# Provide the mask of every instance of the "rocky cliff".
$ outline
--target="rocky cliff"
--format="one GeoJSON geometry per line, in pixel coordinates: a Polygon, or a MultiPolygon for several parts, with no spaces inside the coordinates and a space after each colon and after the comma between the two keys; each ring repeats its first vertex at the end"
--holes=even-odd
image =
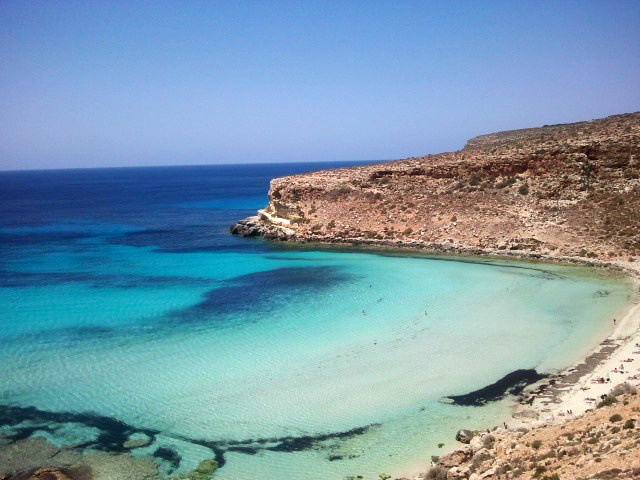
{"type": "Polygon", "coordinates": [[[273,179],[269,193],[269,204],[255,216],[231,228],[234,233],[300,241],[357,243],[410,246],[440,251],[463,252],[492,251],[521,252],[526,254],[624,260],[640,255],[640,116],[639,112],[583,122],[503,132],[474,137],[459,151],[366,166],[338,169],[273,179]]]}

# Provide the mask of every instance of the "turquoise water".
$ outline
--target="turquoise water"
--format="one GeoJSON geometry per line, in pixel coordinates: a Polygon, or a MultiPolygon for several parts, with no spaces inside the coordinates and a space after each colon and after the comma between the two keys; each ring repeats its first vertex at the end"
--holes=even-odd
{"type": "MultiPolygon", "coordinates": [[[[630,284],[580,268],[510,262],[478,263],[426,258],[299,248],[230,237],[225,230],[231,219],[249,214],[266,190],[267,180],[283,172],[244,166],[246,170],[197,172],[188,169],[158,174],[145,169],[49,179],[22,178],[25,191],[40,190],[25,206],[24,195],[3,212],[0,284],[0,402],[6,406],[34,407],[47,412],[88,412],[156,432],[152,445],[132,450],[134,455],[152,455],[160,447],[172,448],[181,460],[175,465],[155,457],[165,474],[183,473],[216,453],[225,463],[215,475],[220,479],[340,479],[353,474],[375,479],[382,470],[398,474],[426,464],[441,442],[451,446],[456,429],[495,425],[506,412],[507,401],[480,407],[461,407],[440,402],[444,396],[476,390],[519,368],[535,368],[546,373],[571,364],[604,334],[609,320],[631,294],[630,284]],[[29,211],[57,195],[48,216],[25,222],[29,211]],[[219,177],[246,178],[261,179],[240,193],[219,177]],[[92,192],[61,201],[61,193],[85,185],[92,192]],[[96,185],[112,185],[110,191],[96,192],[96,185]],[[146,195],[138,193],[145,183],[150,186],[146,195]]],[[[34,431],[61,444],[95,440],[100,431],[79,421],[51,422],[49,432],[34,431]]],[[[114,448],[98,441],[92,448],[114,448]]]]}

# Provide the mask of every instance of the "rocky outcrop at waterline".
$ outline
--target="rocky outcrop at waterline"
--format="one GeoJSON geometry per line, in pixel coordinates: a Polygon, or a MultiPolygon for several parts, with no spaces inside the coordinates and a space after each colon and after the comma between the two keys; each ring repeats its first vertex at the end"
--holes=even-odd
{"type": "Polygon", "coordinates": [[[639,432],[640,400],[634,389],[632,394],[612,395],[596,409],[557,425],[547,425],[532,429],[523,428],[513,429],[496,428],[491,431],[473,432],[465,431],[464,444],[453,451],[439,458],[434,458],[434,465],[423,478],[442,480],[517,480],[621,479],[640,478],[640,436],[639,432]]]}
{"type": "Polygon", "coordinates": [[[302,242],[349,243],[415,247],[448,252],[479,252],[494,250],[498,252],[630,261],[640,254],[640,113],[631,113],[591,121],[489,134],[473,138],[460,151],[407,159],[368,166],[352,167],[278,178],[271,181],[268,205],[254,217],[240,222],[231,229],[236,234],[302,242]]]}
{"type": "MultiPolygon", "coordinates": [[[[247,237],[251,237],[260,236],[272,240],[287,240],[293,238],[294,230],[280,223],[276,223],[271,219],[263,219],[259,216],[252,216],[239,221],[230,228],[232,234],[247,237]]],[[[262,217],[266,217],[265,213],[261,213],[262,217]]]]}

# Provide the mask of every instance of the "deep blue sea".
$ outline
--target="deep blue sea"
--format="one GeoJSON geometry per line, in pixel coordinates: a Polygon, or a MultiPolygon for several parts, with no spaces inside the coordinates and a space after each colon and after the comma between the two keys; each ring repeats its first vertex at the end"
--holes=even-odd
{"type": "Polygon", "coordinates": [[[59,445],[85,443],[87,450],[126,451],[124,441],[147,436],[151,444],[129,449],[134,456],[151,456],[165,477],[187,472],[205,458],[218,458],[217,479],[342,479],[351,474],[374,480],[383,470],[396,475],[426,466],[441,442],[450,447],[457,428],[486,427],[504,419],[508,400],[474,408],[443,403],[443,397],[477,390],[522,367],[548,372],[571,364],[604,335],[609,320],[630,296],[630,285],[620,279],[577,267],[511,262],[484,262],[285,245],[231,236],[227,227],[265,205],[270,178],[355,164],[351,162],[0,172],[0,405],[0,434],[12,438],[40,435],[59,445]]]}

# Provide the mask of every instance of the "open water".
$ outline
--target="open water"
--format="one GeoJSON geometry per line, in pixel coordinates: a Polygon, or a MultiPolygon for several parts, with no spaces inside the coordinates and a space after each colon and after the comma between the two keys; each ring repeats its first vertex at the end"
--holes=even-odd
{"type": "Polygon", "coordinates": [[[506,414],[507,399],[478,407],[452,405],[441,401],[445,396],[475,391],[520,368],[549,372],[572,363],[603,335],[611,318],[632,292],[627,282],[580,268],[513,262],[478,262],[289,246],[230,236],[228,226],[265,205],[270,178],[343,165],[324,163],[0,172],[0,404],[5,416],[0,435],[42,435],[59,444],[87,443],[88,447],[118,451],[127,437],[151,436],[153,444],[131,450],[135,456],[151,455],[166,476],[191,470],[202,459],[216,457],[221,465],[216,479],[341,479],[352,474],[377,479],[379,472],[401,473],[414,466],[426,466],[440,443],[451,446],[456,429],[494,425],[506,414]]]}

